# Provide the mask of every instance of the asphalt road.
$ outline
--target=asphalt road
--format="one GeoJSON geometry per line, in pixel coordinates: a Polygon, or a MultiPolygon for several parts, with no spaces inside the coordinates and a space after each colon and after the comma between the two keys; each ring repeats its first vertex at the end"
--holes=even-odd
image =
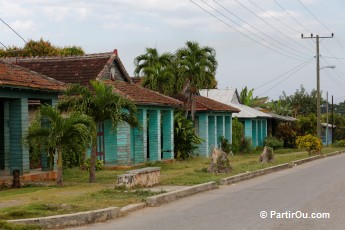
{"type": "Polygon", "coordinates": [[[315,161],[289,169],[250,180],[241,182],[235,185],[223,186],[219,189],[188,197],[160,207],[144,209],[133,213],[125,217],[103,223],[96,224],[72,229],[95,229],[99,230],[110,229],[137,230],[203,230],[238,229],[332,229],[345,229],[345,154],[340,155],[315,161]],[[304,218],[308,213],[309,217],[314,213],[325,213],[323,219],[304,218]],[[266,219],[259,216],[262,211],[268,212],[266,219]]]}

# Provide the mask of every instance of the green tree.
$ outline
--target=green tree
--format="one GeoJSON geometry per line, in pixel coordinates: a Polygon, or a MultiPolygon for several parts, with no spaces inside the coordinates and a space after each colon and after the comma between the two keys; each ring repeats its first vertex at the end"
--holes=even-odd
{"type": "Polygon", "coordinates": [[[260,106],[265,103],[268,99],[268,97],[262,97],[260,98],[256,96],[254,99],[253,93],[254,89],[248,90],[248,89],[246,86],[245,88],[241,90],[240,95],[240,102],[245,105],[252,107],[256,107],[260,106]]]}
{"type": "Polygon", "coordinates": [[[173,95],[173,85],[175,84],[174,79],[174,71],[172,67],[173,55],[169,53],[164,53],[160,56],[156,48],[147,48],[146,53],[138,56],[134,59],[135,69],[134,74],[138,77],[143,77],[142,85],[147,88],[168,95],[173,95]]]}
{"type": "Polygon", "coordinates": [[[270,111],[276,114],[284,116],[292,116],[292,112],[293,112],[291,107],[290,104],[286,103],[285,103],[281,100],[278,100],[274,101],[268,102],[262,105],[261,107],[270,111]]]}
{"type": "Polygon", "coordinates": [[[25,45],[23,48],[17,47],[16,46],[8,47],[8,49],[4,50],[5,49],[0,49],[0,57],[23,57],[44,56],[64,56],[81,55],[85,54],[85,53],[82,48],[77,46],[65,47],[62,48],[57,46],[52,45],[49,41],[45,41],[42,37],[39,41],[29,40],[25,45]]]}
{"type": "Polygon", "coordinates": [[[243,124],[239,121],[237,117],[235,117],[233,118],[232,127],[232,149],[233,153],[239,153],[240,151],[241,140],[244,138],[244,129],[243,124]]]}
{"type": "MultiPolygon", "coordinates": [[[[302,116],[307,116],[310,114],[316,114],[316,108],[317,108],[316,104],[317,100],[316,99],[316,95],[317,95],[315,90],[313,90],[309,93],[307,92],[305,88],[301,85],[299,90],[297,89],[293,95],[287,96],[285,92],[283,92],[283,95],[279,98],[282,102],[283,105],[289,104],[291,107],[292,111],[292,115],[293,117],[302,116]]],[[[321,97],[321,99],[323,105],[324,101],[321,97]]]]}
{"type": "Polygon", "coordinates": [[[45,152],[49,153],[50,157],[53,157],[54,153],[58,153],[57,166],[57,177],[56,181],[58,186],[62,186],[63,182],[62,169],[63,171],[63,152],[67,151],[71,148],[77,147],[81,149],[86,149],[91,143],[93,133],[95,129],[95,125],[92,119],[85,115],[78,113],[73,113],[68,117],[63,117],[57,109],[46,105],[40,107],[38,115],[29,129],[28,133],[25,138],[26,142],[29,143],[29,142],[38,144],[45,152]]]}
{"type": "Polygon", "coordinates": [[[175,95],[179,93],[182,89],[185,82],[181,76],[176,56],[170,53],[164,53],[160,55],[156,48],[146,48],[146,53],[139,56],[135,58],[134,62],[135,68],[134,74],[138,77],[143,77],[142,85],[147,88],[161,93],[167,95],[175,95]]]}
{"type": "Polygon", "coordinates": [[[189,158],[193,155],[194,151],[198,148],[198,146],[203,140],[196,135],[194,125],[191,121],[186,118],[180,113],[176,113],[174,116],[174,149],[175,159],[181,160],[189,158]]]}
{"type": "MultiPolygon", "coordinates": [[[[67,90],[59,105],[61,108],[70,109],[73,111],[78,111],[91,117],[97,126],[108,120],[110,120],[112,124],[112,128],[115,129],[119,123],[125,122],[133,126],[138,126],[138,121],[136,115],[137,111],[136,106],[129,100],[114,92],[113,87],[101,81],[90,81],[91,90],[88,86],[75,85],[71,85],[67,90]]],[[[90,169],[90,182],[95,182],[96,180],[95,170],[97,149],[97,144],[96,131],[94,134],[94,140],[91,152],[90,169]]]]}
{"type": "Polygon", "coordinates": [[[191,105],[191,114],[192,120],[194,120],[195,106],[195,100],[194,98],[199,89],[206,88],[215,88],[217,84],[215,77],[217,66],[218,64],[216,60],[216,53],[214,49],[207,46],[201,47],[197,42],[187,41],[185,47],[178,50],[176,54],[178,59],[180,71],[182,77],[189,82],[190,86],[189,99],[189,105],[191,105]]]}

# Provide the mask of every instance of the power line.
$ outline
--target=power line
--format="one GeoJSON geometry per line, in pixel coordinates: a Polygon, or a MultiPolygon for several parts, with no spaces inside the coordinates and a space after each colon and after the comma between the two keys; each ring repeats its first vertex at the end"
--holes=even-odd
{"type": "Polygon", "coordinates": [[[28,44],[26,40],[18,33],[9,25],[1,18],[0,19],[8,28],[9,28],[19,37],[26,43],[24,44],[28,44]]]}
{"type": "Polygon", "coordinates": [[[301,66],[305,66],[303,65],[309,64],[309,63],[313,58],[310,59],[304,62],[303,63],[296,66],[292,68],[286,72],[278,76],[273,79],[266,82],[262,84],[257,87],[253,88],[256,90],[273,82],[276,80],[277,80],[287,74],[300,67],[301,66]]]}
{"type": "Polygon", "coordinates": [[[299,0],[297,0],[304,9],[315,19],[326,29],[331,33],[333,32],[328,28],[330,27],[328,27],[319,20],[306,6],[299,0]]]}
{"type": "MultiPolygon", "coordinates": [[[[249,2],[264,13],[269,16],[273,18],[280,23],[294,31],[298,33],[299,34],[303,33],[299,31],[291,26],[290,26],[281,20],[278,19],[278,18],[271,14],[266,11],[262,8],[256,4],[251,0],[249,0],[249,2]]],[[[300,46],[310,51],[311,51],[311,49],[299,43],[296,43],[300,46]]]]}
{"type": "Polygon", "coordinates": [[[234,27],[230,25],[226,22],[218,17],[201,6],[193,1],[194,0],[190,0],[190,2],[191,2],[198,7],[216,19],[224,24],[228,27],[232,29],[241,34],[247,38],[271,50],[272,51],[289,58],[300,61],[304,61],[299,59],[298,59],[289,55],[283,53],[268,46],[263,43],[260,42],[252,38],[234,27]]]}
{"type": "Polygon", "coordinates": [[[8,49],[1,41],[0,43],[7,51],[8,49]]]}
{"type": "Polygon", "coordinates": [[[281,9],[293,19],[293,20],[307,31],[310,33],[312,33],[302,24],[294,17],[283,7],[275,0],[273,0],[277,6],[281,9]]]}
{"type": "Polygon", "coordinates": [[[274,88],[289,78],[297,72],[302,69],[309,64],[312,60],[313,59],[308,60],[307,62],[303,63],[304,65],[300,67],[285,78],[276,84],[274,85],[266,91],[259,96],[261,96],[265,95],[274,88]]]}
{"type": "MultiPolygon", "coordinates": [[[[299,0],[297,0],[300,4],[314,19],[318,21],[320,25],[321,25],[327,30],[331,33],[332,33],[331,29],[319,20],[305,5],[299,0]]],[[[342,45],[340,41],[335,37],[335,39],[340,47],[345,51],[345,49],[342,45]]]]}
{"type": "MultiPolygon", "coordinates": [[[[236,2],[252,14],[258,18],[262,21],[267,25],[276,31],[284,36],[298,45],[300,45],[300,44],[287,35],[282,32],[278,29],[270,24],[260,17],[254,12],[248,8],[248,7],[241,3],[237,0],[234,1],[236,2]]],[[[304,48],[306,47],[301,46],[304,48]]]]}
{"type": "MultiPolygon", "coordinates": [[[[277,43],[283,46],[284,47],[286,47],[295,52],[298,53],[305,55],[306,54],[302,53],[299,51],[288,46],[287,45],[280,42],[268,35],[260,31],[251,25],[229,10],[219,3],[217,1],[213,0],[215,3],[228,12],[232,15],[239,19],[239,20],[243,22],[249,26],[256,31],[260,33],[277,43]]],[[[213,7],[206,3],[202,0],[204,3],[219,13],[233,22],[232,20],[221,13],[217,10],[213,8],[213,7]]],[[[242,28],[246,30],[251,33],[252,33],[242,26],[236,23],[234,23],[238,25],[242,28]]],[[[285,37],[287,37],[291,40],[299,45],[301,45],[289,37],[287,36],[285,37]]],[[[285,50],[281,48],[276,46],[278,48],[290,53],[291,54],[290,52],[285,50]]],[[[263,20],[267,25],[268,23],[263,20]]],[[[296,55],[297,57],[296,53],[292,55],[296,55]]],[[[303,56],[298,55],[300,57],[302,57],[303,56]]],[[[263,38],[258,37],[261,39],[263,38]]],[[[306,47],[301,46],[304,48],[306,47]]],[[[282,32],[278,31],[279,32],[281,33],[282,32]]],[[[255,33],[254,35],[256,36],[255,33]]]]}

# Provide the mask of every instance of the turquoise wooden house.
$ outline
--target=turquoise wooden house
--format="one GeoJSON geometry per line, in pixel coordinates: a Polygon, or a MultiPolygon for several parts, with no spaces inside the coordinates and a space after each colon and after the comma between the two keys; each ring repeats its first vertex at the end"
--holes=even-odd
{"type": "MultiPolygon", "coordinates": [[[[22,139],[28,130],[29,122],[29,101],[34,100],[37,102],[53,105],[57,103],[58,94],[65,89],[65,84],[50,78],[16,65],[10,64],[0,60],[0,168],[1,176],[12,175],[13,170],[19,170],[21,175],[30,173],[29,150],[23,146],[22,139]]],[[[46,154],[42,154],[42,170],[48,169],[47,165],[46,154]]]]}
{"type": "Polygon", "coordinates": [[[244,136],[249,137],[252,141],[252,146],[255,147],[264,145],[264,141],[268,134],[268,121],[272,116],[266,113],[257,110],[248,106],[244,105],[240,103],[239,96],[236,89],[204,89],[200,91],[200,95],[210,98],[214,100],[234,107],[241,111],[233,116],[236,117],[243,123],[244,127],[244,136]]]}
{"type": "Polygon", "coordinates": [[[97,80],[104,81],[108,84],[113,86],[115,91],[131,100],[136,104],[138,111],[137,117],[142,127],[141,129],[131,127],[127,124],[119,125],[116,130],[112,130],[110,120],[98,126],[98,139],[100,144],[97,147],[97,152],[99,159],[110,165],[130,165],[150,161],[156,161],[174,159],[173,113],[175,108],[183,105],[180,101],[142,87],[133,83],[117,54],[117,50],[113,50],[115,52],[69,57],[29,58],[15,60],[20,65],[66,83],[79,83],[84,85],[88,85],[90,80],[97,80]]]}
{"type": "MultiPolygon", "coordinates": [[[[198,136],[204,140],[199,146],[198,150],[199,156],[209,157],[213,147],[217,147],[220,148],[220,137],[223,136],[231,142],[232,138],[232,114],[241,111],[238,109],[233,107],[199,95],[195,95],[195,117],[194,124],[195,130],[198,136]]],[[[185,103],[185,109],[191,110],[187,103],[188,99],[184,94],[175,97],[185,103]]]]}

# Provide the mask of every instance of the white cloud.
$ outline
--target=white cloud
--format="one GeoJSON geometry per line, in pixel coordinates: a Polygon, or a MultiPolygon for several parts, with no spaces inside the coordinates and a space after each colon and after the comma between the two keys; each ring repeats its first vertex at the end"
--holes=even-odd
{"type": "Polygon", "coordinates": [[[31,20],[18,20],[16,21],[12,23],[11,22],[11,26],[14,30],[21,31],[35,31],[36,29],[35,23],[31,20]]]}

